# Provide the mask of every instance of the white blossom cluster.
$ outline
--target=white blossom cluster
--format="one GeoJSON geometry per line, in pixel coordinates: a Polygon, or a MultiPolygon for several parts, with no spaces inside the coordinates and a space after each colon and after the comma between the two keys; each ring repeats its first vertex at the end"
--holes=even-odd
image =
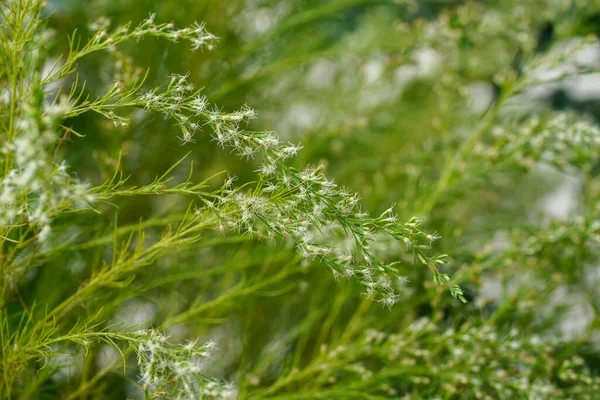
{"type": "Polygon", "coordinates": [[[110,20],[105,18],[101,18],[89,26],[90,30],[95,31],[94,35],[91,41],[91,45],[105,45],[112,46],[124,40],[131,38],[138,38],[152,36],[164,38],[173,42],[177,42],[181,39],[187,40],[191,42],[193,52],[206,47],[211,51],[214,42],[217,42],[217,37],[206,31],[204,23],[195,23],[191,26],[180,29],[175,28],[174,23],[169,23],[155,24],[155,14],[150,14],[150,16],[135,28],[131,29],[129,25],[122,26],[113,32],[109,32],[110,20]]]}
{"type": "Polygon", "coordinates": [[[155,37],[164,39],[174,42],[185,40],[191,43],[193,51],[204,49],[212,50],[218,38],[212,34],[206,31],[204,23],[195,23],[191,26],[180,29],[176,28],[173,23],[165,23],[157,24],[155,20],[156,14],[152,14],[133,29],[129,23],[110,31],[111,20],[102,17],[87,27],[94,33],[92,37],[82,48],[78,48],[74,36],[70,44],[72,52],[60,67],[56,64],[47,73],[42,82],[44,86],[72,73],[76,61],[88,54],[100,50],[107,50],[114,53],[118,44],[128,40],[134,39],[138,40],[147,37],[155,37]]]}
{"type": "Polygon", "coordinates": [[[38,67],[45,56],[42,50],[52,38],[52,32],[40,25],[37,30],[31,28],[37,23],[39,4],[28,3],[30,13],[26,13],[27,7],[14,4],[15,9],[7,8],[2,16],[4,40],[1,51],[14,52],[21,55],[17,78],[23,79],[10,86],[6,79],[0,86],[0,108],[5,115],[9,115],[4,124],[4,139],[0,149],[0,164],[4,170],[0,182],[0,229],[7,240],[24,240],[24,236],[17,238],[10,233],[17,227],[26,228],[25,232],[32,233],[38,242],[45,243],[52,236],[51,220],[63,212],[87,207],[95,200],[89,188],[69,174],[64,160],[56,160],[54,153],[59,143],[59,136],[68,134],[60,125],[73,105],[64,96],[51,101],[47,100],[38,67]],[[33,34],[27,41],[17,33],[3,27],[15,26],[17,20],[33,34]],[[10,103],[19,104],[14,109],[10,109],[10,103]],[[14,10],[20,10],[23,15],[14,10]]]}
{"type": "Polygon", "coordinates": [[[588,395],[599,387],[600,380],[589,379],[584,370],[583,360],[576,358],[566,360],[555,366],[548,365],[547,361],[559,342],[553,339],[545,339],[535,336],[524,339],[516,329],[503,334],[488,326],[464,326],[457,330],[449,329],[444,331],[427,319],[418,320],[402,332],[395,334],[388,334],[374,330],[366,331],[365,340],[376,354],[405,366],[422,366],[421,373],[410,377],[402,377],[414,383],[414,399],[420,393],[425,393],[429,387],[442,377],[440,381],[442,392],[449,396],[455,396],[467,392],[473,394],[476,399],[513,399],[521,393],[530,393],[534,398],[547,399],[573,395],[571,389],[578,391],[588,387],[588,395]],[[560,373],[561,385],[551,382],[543,370],[555,367],[560,373]],[[437,344],[432,348],[423,344],[430,340],[437,344]]]}
{"type": "Polygon", "coordinates": [[[45,242],[51,234],[51,220],[58,214],[73,207],[82,208],[93,202],[94,198],[87,186],[71,176],[64,161],[57,165],[52,158],[50,151],[56,144],[56,138],[53,130],[58,122],[63,118],[69,108],[66,104],[53,104],[45,105],[40,113],[30,104],[23,107],[24,111],[16,120],[15,127],[18,134],[13,140],[6,141],[2,147],[0,159],[8,170],[0,183],[0,226],[4,229],[24,224],[33,228],[37,233],[37,239],[41,242],[45,242]]]}
{"type": "Polygon", "coordinates": [[[475,146],[474,152],[494,165],[512,163],[526,169],[531,169],[535,163],[541,162],[566,171],[580,170],[590,171],[596,161],[600,150],[600,130],[595,123],[573,113],[554,113],[550,115],[533,115],[523,121],[519,118],[510,120],[496,126],[491,130],[488,145],[475,146]]]}
{"type": "Polygon", "coordinates": [[[524,72],[527,84],[538,84],[557,82],[563,79],[594,70],[600,60],[600,44],[595,36],[591,35],[586,37],[575,37],[569,40],[560,41],[553,46],[550,50],[540,55],[527,64],[524,72]]]}
{"type": "MultiPolygon", "coordinates": [[[[260,164],[257,172],[261,178],[259,187],[252,192],[232,188],[230,179],[216,201],[207,204],[220,219],[217,229],[221,231],[231,230],[262,238],[291,240],[301,255],[308,260],[317,259],[329,267],[336,278],[340,276],[356,277],[368,296],[377,296],[379,301],[390,307],[399,300],[393,288],[403,279],[398,268],[399,261],[386,261],[370,248],[376,235],[384,235],[406,244],[416,262],[428,266],[437,284],[444,284],[450,279],[437,268],[444,263],[444,256],[430,256],[426,254],[433,237],[419,230],[420,222],[415,218],[404,224],[397,221],[392,209],[374,219],[360,209],[358,195],[338,186],[326,178],[321,167],[310,167],[302,172],[285,164],[288,159],[298,154],[302,146],[282,142],[273,133],[247,131],[242,128],[256,115],[249,106],[232,113],[225,113],[215,109],[209,110],[207,98],[188,81],[188,75],[173,75],[166,90],[161,91],[157,88],[143,94],[137,94],[137,88],[121,91],[117,85],[104,97],[92,102],[86,100],[74,106],[68,116],[75,116],[87,111],[94,111],[102,114],[117,124],[126,124],[128,119],[114,113],[121,107],[139,107],[152,112],[159,112],[176,121],[182,131],[181,140],[183,144],[195,143],[195,133],[207,124],[213,131],[213,139],[220,147],[229,149],[243,159],[260,164]],[[333,232],[351,239],[352,246],[337,247],[314,232],[333,232]]],[[[156,28],[151,17],[135,29],[150,30],[149,36],[170,31],[171,27],[161,25],[156,28]]],[[[463,297],[459,287],[453,285],[451,292],[454,297],[463,297]]],[[[203,27],[198,25],[194,34],[201,34],[203,27]]],[[[100,47],[105,45],[106,41],[96,43],[100,47]]],[[[121,37],[119,33],[110,36],[121,37]]]]}
{"type": "Polygon", "coordinates": [[[237,392],[233,386],[219,382],[202,374],[206,362],[211,356],[216,347],[215,343],[211,341],[199,346],[196,342],[190,342],[184,345],[176,346],[170,343],[166,337],[156,330],[152,329],[136,331],[137,339],[132,344],[138,356],[138,363],[140,370],[140,381],[146,391],[150,392],[154,397],[159,396],[170,399],[182,400],[187,399],[191,400],[206,399],[234,399],[237,392]]]}
{"type": "Polygon", "coordinates": [[[323,398],[334,397],[336,391],[341,389],[375,397],[413,399],[471,398],[488,400],[521,398],[525,393],[531,398],[539,399],[572,398],[593,399],[600,387],[600,379],[589,377],[589,371],[580,357],[574,357],[564,360],[553,359],[553,354],[560,341],[533,336],[524,339],[516,328],[501,334],[492,326],[472,326],[466,324],[457,329],[441,327],[427,318],[422,318],[396,332],[390,333],[368,328],[360,338],[350,343],[323,345],[320,357],[304,369],[293,371],[281,381],[293,381],[294,376],[302,376],[316,383],[310,387],[323,398]],[[556,381],[548,379],[555,371],[558,376],[556,381]]]}
{"type": "MultiPolygon", "coordinates": [[[[391,208],[378,217],[372,218],[360,208],[358,195],[338,186],[324,175],[322,167],[309,167],[301,171],[287,165],[286,161],[301,151],[301,146],[282,142],[274,133],[247,131],[242,127],[256,115],[248,106],[232,113],[224,113],[216,109],[208,110],[207,101],[188,81],[186,76],[177,75],[172,78],[166,91],[160,93],[157,89],[138,96],[134,104],[149,111],[161,112],[177,121],[183,132],[181,139],[184,144],[194,142],[193,133],[205,124],[211,127],[213,140],[221,147],[230,150],[241,158],[259,163],[258,173],[261,179],[257,189],[250,191],[233,188],[234,177],[228,178],[218,199],[206,203],[220,219],[217,229],[222,232],[230,230],[259,238],[291,240],[304,259],[320,261],[330,268],[335,277],[344,276],[357,278],[368,296],[377,296],[379,301],[390,307],[399,300],[394,290],[398,280],[404,279],[398,269],[398,261],[388,262],[378,257],[370,248],[376,234],[383,234],[403,243],[412,251],[415,262],[423,264],[430,268],[437,283],[444,284],[449,278],[437,269],[444,261],[444,255],[430,257],[426,253],[434,236],[426,234],[419,229],[420,221],[412,218],[408,223],[400,223],[391,208]],[[354,246],[341,249],[322,240],[323,235],[315,237],[314,232],[333,232],[350,238],[354,246]]],[[[454,286],[450,292],[456,297],[461,296],[460,288],[454,286]]]]}

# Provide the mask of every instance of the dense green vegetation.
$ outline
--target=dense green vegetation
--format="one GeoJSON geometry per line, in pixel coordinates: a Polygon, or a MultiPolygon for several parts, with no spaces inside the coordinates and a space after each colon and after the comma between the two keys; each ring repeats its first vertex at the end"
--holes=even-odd
{"type": "Polygon", "coordinates": [[[464,1],[442,0],[308,0],[156,1],[0,0],[0,166],[0,397],[8,399],[200,399],[223,398],[282,399],[594,399],[600,397],[600,266],[598,89],[600,2],[594,0],[464,1]]]}

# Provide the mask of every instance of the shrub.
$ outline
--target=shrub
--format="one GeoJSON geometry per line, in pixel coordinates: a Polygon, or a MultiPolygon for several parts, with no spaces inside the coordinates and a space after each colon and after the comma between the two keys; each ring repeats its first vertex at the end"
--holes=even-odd
{"type": "Polygon", "coordinates": [[[180,26],[152,13],[140,23],[118,25],[103,17],[62,39],[56,17],[49,17],[41,0],[13,0],[0,5],[0,112],[2,119],[1,267],[0,393],[6,398],[236,398],[594,398],[599,382],[593,372],[597,290],[593,273],[598,239],[595,168],[600,139],[594,120],[574,110],[554,110],[540,102],[537,93],[563,87],[595,71],[600,46],[586,24],[599,12],[597,5],[566,2],[438,5],[344,1],[309,4],[282,2],[267,9],[239,3],[206,6],[233,18],[216,26],[221,39],[209,32],[211,21],[180,26]],[[161,78],[136,66],[136,49],[151,51],[150,39],[191,54],[196,67],[161,78]],[[563,179],[568,194],[583,193],[577,212],[557,212],[548,192],[551,180],[563,179]],[[588,317],[583,331],[573,335],[560,320],[570,308],[588,317]],[[241,20],[262,17],[277,23],[260,33],[241,20]],[[255,99],[262,118],[239,98],[255,99]],[[339,14],[356,22],[351,28],[332,17],[339,14]],[[283,129],[279,135],[268,130],[268,124],[283,129]]]}

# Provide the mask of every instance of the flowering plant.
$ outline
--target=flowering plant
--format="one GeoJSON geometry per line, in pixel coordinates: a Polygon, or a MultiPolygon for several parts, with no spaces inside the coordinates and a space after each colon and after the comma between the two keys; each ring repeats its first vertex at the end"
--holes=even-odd
{"type": "Polygon", "coordinates": [[[0,395],[4,398],[208,398],[507,398],[593,397],[599,387],[584,346],[593,344],[594,322],[577,338],[553,331],[567,306],[558,293],[577,288],[594,311],[597,288],[579,273],[597,257],[596,185],[593,178],[600,140],[595,122],[572,111],[546,110],[536,102],[536,93],[596,71],[597,38],[576,33],[598,6],[539,1],[546,6],[540,16],[533,5],[505,6],[470,3],[432,10],[414,1],[403,6],[352,0],[327,2],[304,10],[291,0],[265,8],[246,5],[241,13],[236,1],[221,10],[232,17],[220,38],[207,30],[211,23],[176,24],[154,13],[136,25],[100,18],[64,39],[55,33],[61,29],[40,0],[11,0],[0,5],[0,119],[2,180],[0,192],[0,395]],[[539,210],[528,222],[501,200],[515,182],[532,186],[538,174],[546,179],[553,174],[584,175],[587,199],[579,215],[552,219],[539,210]],[[160,77],[137,67],[134,51],[150,40],[162,40],[170,46],[185,46],[200,67],[160,77]],[[340,43],[315,44],[290,33],[298,28],[333,29],[325,22],[338,12],[361,15],[355,32],[339,32],[340,43]],[[253,31],[239,21],[251,16],[277,22],[266,32],[253,31]],[[553,21],[553,46],[534,36],[546,20],[553,21]],[[418,133],[397,144],[392,133],[402,132],[420,122],[418,133]],[[262,115],[237,98],[246,86],[262,115]],[[393,112],[414,102],[420,106],[397,118],[393,112]],[[361,79],[356,79],[355,57],[364,57],[361,79]],[[496,285],[503,289],[491,299],[488,288],[496,285]],[[292,107],[286,111],[287,102],[272,101],[287,94],[292,107]],[[514,31],[504,32],[508,20],[515,23],[514,31]],[[299,50],[299,57],[288,56],[290,46],[299,50]],[[300,79],[310,91],[295,90],[300,79]],[[432,97],[419,97],[429,85],[432,97]],[[200,83],[207,73],[211,78],[204,87],[200,83]],[[279,134],[266,129],[271,122],[279,134]]]}

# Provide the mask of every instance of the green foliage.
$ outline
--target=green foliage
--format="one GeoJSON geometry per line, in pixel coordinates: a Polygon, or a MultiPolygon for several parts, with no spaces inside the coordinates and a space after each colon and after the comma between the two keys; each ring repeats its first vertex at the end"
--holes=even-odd
{"type": "Polygon", "coordinates": [[[597,165],[600,137],[592,105],[577,108],[577,83],[594,75],[600,63],[600,47],[593,24],[600,14],[600,3],[592,1],[391,1],[345,0],[320,1],[140,2],[134,10],[120,2],[10,0],[0,3],[0,119],[2,180],[0,187],[0,394],[1,398],[168,398],[487,399],[596,398],[600,389],[598,347],[600,297],[597,267],[599,239],[597,165]],[[546,101],[558,93],[575,93],[565,105],[546,101]]]}

